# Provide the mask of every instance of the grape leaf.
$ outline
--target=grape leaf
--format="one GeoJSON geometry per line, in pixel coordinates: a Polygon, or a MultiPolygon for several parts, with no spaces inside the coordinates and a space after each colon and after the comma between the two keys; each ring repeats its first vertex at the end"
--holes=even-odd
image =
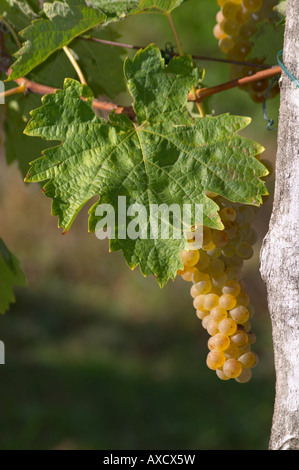
{"type": "MultiPolygon", "coordinates": [[[[214,228],[223,229],[219,216],[217,204],[205,195],[208,190],[233,201],[258,205],[267,191],[260,177],[267,174],[267,169],[252,156],[263,151],[261,146],[236,134],[249,123],[251,118],[226,115],[194,119],[189,116],[186,107],[189,92],[199,81],[199,72],[189,56],[175,57],[166,68],[160,52],[156,46],[152,45],[137,53],[133,60],[127,59],[124,68],[128,89],[134,99],[134,107],[137,122],[133,123],[127,116],[111,113],[107,123],[95,115],[92,108],[92,93],[88,88],[71,79],[66,79],[63,91],[57,90],[55,94],[42,97],[43,106],[33,111],[32,116],[25,130],[27,135],[62,141],[61,145],[45,150],[43,156],[31,164],[26,181],[35,182],[49,180],[44,187],[45,196],[53,198],[52,214],[59,216],[58,226],[68,231],[78,213],[93,196],[99,196],[99,203],[110,204],[114,207],[118,220],[118,196],[126,197],[126,210],[136,202],[145,206],[147,214],[146,227],[148,231],[152,204],[176,204],[182,209],[184,204],[203,204],[203,223],[214,228]]],[[[178,239],[122,239],[116,235],[116,240],[110,240],[111,251],[122,249],[131,269],[139,264],[143,275],[154,274],[161,286],[175,277],[177,269],[182,266],[179,253],[185,242],[182,237],[178,239]]],[[[94,230],[99,219],[96,215],[97,202],[91,209],[89,223],[90,231],[94,230]]]]}
{"type": "Polygon", "coordinates": [[[19,265],[19,261],[17,259],[8,249],[2,239],[0,239],[0,315],[6,312],[9,307],[11,303],[15,302],[14,286],[22,286],[26,284],[26,279],[24,274],[19,265]]]}
{"type": "Polygon", "coordinates": [[[49,19],[37,19],[29,26],[22,30],[21,35],[26,41],[22,48],[15,54],[17,59],[12,66],[12,71],[9,80],[13,80],[27,74],[35,67],[46,60],[55,51],[69,44],[75,37],[84,32],[105,21],[106,17],[102,12],[94,8],[89,7],[84,0],[68,0],[65,2],[55,1],[53,4],[49,3],[44,3],[44,11],[49,19]]]}

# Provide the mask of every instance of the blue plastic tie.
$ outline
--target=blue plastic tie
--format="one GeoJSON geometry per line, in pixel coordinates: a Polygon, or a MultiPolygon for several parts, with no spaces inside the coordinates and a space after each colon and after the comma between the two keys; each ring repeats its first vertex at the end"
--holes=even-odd
{"type": "Polygon", "coordinates": [[[268,116],[266,106],[266,101],[269,93],[271,89],[275,83],[279,79],[280,75],[277,75],[277,76],[273,78],[267,90],[266,91],[262,105],[263,107],[263,111],[264,119],[268,122],[267,129],[267,130],[272,131],[278,130],[278,128],[272,128],[274,121],[273,119],[269,119],[268,116]]]}
{"type": "Polygon", "coordinates": [[[291,80],[291,81],[295,83],[295,84],[299,89],[299,82],[289,70],[285,67],[283,63],[280,59],[280,57],[283,53],[283,50],[280,50],[277,55],[277,59],[278,63],[281,67],[282,69],[291,80]]]}

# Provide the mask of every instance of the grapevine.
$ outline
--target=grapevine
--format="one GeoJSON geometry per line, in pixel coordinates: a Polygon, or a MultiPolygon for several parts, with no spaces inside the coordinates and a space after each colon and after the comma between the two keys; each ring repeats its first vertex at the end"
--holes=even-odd
{"type": "MultiPolygon", "coordinates": [[[[268,22],[274,21],[278,18],[272,8],[278,3],[278,0],[217,0],[218,4],[221,8],[216,15],[216,24],[213,31],[215,37],[218,41],[218,45],[221,52],[229,59],[240,61],[245,61],[248,57],[252,48],[251,38],[257,31],[258,25],[267,18],[268,22]]],[[[279,85],[277,83],[269,89],[271,82],[269,78],[259,80],[253,83],[240,86],[241,89],[247,92],[252,100],[257,103],[263,102],[268,89],[267,98],[274,98],[279,92],[279,85]]],[[[244,76],[250,76],[256,73],[259,69],[251,65],[242,65],[232,64],[230,67],[230,77],[232,80],[244,76]]],[[[264,65],[264,58],[257,57],[249,59],[257,64],[264,65]]]]}

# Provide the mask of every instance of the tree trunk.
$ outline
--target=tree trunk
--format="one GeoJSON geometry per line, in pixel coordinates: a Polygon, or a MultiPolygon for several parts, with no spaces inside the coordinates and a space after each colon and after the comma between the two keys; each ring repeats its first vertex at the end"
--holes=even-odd
{"type": "MultiPolygon", "coordinates": [[[[273,206],[269,229],[262,246],[260,271],[267,288],[269,312],[271,317],[276,378],[276,393],[271,435],[269,445],[269,450],[299,450],[299,303],[298,262],[299,246],[298,242],[299,200],[298,196],[299,180],[299,89],[283,71],[282,80],[279,117],[278,140],[275,175],[275,188],[273,206]]],[[[283,61],[288,70],[299,80],[299,0],[288,0],[284,45],[283,61]]]]}

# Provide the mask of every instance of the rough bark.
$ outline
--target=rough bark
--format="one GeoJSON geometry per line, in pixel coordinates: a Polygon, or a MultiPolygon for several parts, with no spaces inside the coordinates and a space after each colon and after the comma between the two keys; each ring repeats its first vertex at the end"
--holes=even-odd
{"type": "MultiPolygon", "coordinates": [[[[277,150],[275,174],[275,189],[272,213],[268,232],[263,242],[260,268],[262,277],[267,287],[269,312],[271,317],[276,379],[276,392],[275,403],[269,448],[271,450],[299,450],[299,305],[298,260],[299,248],[298,240],[299,200],[298,195],[299,191],[299,89],[283,71],[282,77],[277,150]]],[[[299,0],[288,0],[283,59],[284,64],[295,77],[299,80],[299,0]]]]}

